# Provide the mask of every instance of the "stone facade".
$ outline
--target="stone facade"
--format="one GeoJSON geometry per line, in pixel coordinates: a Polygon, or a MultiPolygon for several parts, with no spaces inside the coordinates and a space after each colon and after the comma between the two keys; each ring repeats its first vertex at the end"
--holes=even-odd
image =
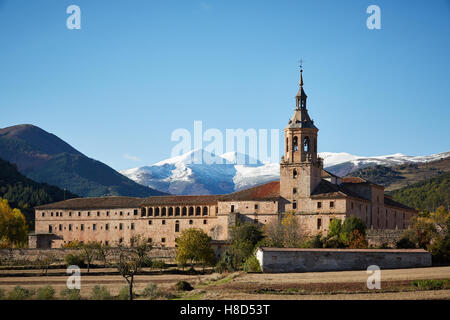
{"type": "Polygon", "coordinates": [[[285,135],[285,153],[280,162],[280,180],[226,195],[184,196],[159,196],[142,199],[126,197],[111,197],[74,199],[42,206],[35,208],[36,233],[30,238],[29,247],[40,247],[46,244],[58,248],[71,241],[96,241],[112,245],[119,243],[129,244],[132,237],[139,234],[154,244],[167,247],[175,247],[177,238],[183,230],[192,227],[202,229],[216,241],[228,241],[230,228],[240,221],[250,221],[260,224],[264,224],[279,221],[286,212],[294,213],[303,232],[310,235],[319,233],[327,234],[331,219],[342,219],[354,215],[363,220],[370,229],[404,229],[408,227],[410,218],[418,212],[393,200],[384,194],[384,187],[360,178],[340,178],[323,169],[323,161],[317,154],[318,129],[309,116],[307,109],[307,97],[303,87],[303,78],[301,73],[300,80],[300,88],[295,98],[296,106],[293,115],[284,131],[285,135]],[[55,236],[50,240],[49,233],[55,236]]]}

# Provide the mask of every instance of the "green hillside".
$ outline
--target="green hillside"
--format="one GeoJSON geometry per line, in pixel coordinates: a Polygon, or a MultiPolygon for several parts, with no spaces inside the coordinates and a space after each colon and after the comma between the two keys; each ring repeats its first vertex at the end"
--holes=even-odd
{"type": "Polygon", "coordinates": [[[360,177],[381,185],[385,186],[386,190],[390,191],[402,188],[409,185],[425,180],[440,176],[450,171],[450,157],[439,160],[425,163],[409,164],[405,164],[391,167],[381,166],[382,165],[361,169],[351,173],[349,176],[360,177]]]}
{"type": "Polygon", "coordinates": [[[0,198],[7,199],[11,207],[18,208],[23,212],[27,219],[27,221],[34,221],[33,211],[33,207],[36,206],[59,201],[66,199],[78,197],[77,195],[54,186],[43,183],[38,183],[24,176],[17,170],[16,166],[0,158],[0,198]]]}
{"type": "Polygon", "coordinates": [[[442,205],[446,208],[450,205],[450,172],[448,172],[431,179],[425,180],[391,192],[393,199],[414,208],[421,210],[435,211],[436,208],[442,205]]]}

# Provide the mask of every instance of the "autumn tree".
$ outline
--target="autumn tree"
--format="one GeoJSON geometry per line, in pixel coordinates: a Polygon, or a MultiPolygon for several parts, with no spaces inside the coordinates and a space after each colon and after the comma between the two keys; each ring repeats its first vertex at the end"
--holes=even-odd
{"type": "Polygon", "coordinates": [[[108,263],[108,258],[111,254],[111,247],[108,245],[100,243],[98,243],[95,249],[96,249],[96,257],[102,261],[104,265],[104,268],[106,268],[108,263]]]}
{"type": "Polygon", "coordinates": [[[176,239],[177,249],[177,254],[176,259],[178,263],[182,265],[190,262],[192,269],[195,263],[199,263],[203,265],[203,270],[207,264],[208,265],[213,263],[215,257],[214,252],[211,247],[211,239],[203,230],[195,228],[190,228],[182,231],[181,236],[176,239]]]}
{"type": "Polygon", "coordinates": [[[96,255],[98,247],[101,245],[99,242],[93,241],[89,241],[89,242],[82,244],[81,249],[87,265],[87,272],[89,273],[91,264],[96,255]]]}
{"type": "Polygon", "coordinates": [[[265,238],[262,243],[263,245],[273,247],[301,247],[306,239],[306,234],[303,232],[301,227],[296,216],[294,212],[285,213],[281,221],[274,221],[264,226],[264,232],[265,238]]]}
{"type": "Polygon", "coordinates": [[[27,244],[28,232],[28,227],[24,216],[19,209],[13,209],[8,205],[8,200],[0,198],[0,242],[2,242],[3,246],[14,247],[23,247],[27,244]]]}

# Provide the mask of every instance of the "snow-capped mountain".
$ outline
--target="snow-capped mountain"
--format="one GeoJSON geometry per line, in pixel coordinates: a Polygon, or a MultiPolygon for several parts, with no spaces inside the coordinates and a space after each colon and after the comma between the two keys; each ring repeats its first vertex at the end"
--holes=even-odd
{"type": "MultiPolygon", "coordinates": [[[[120,173],[141,184],[161,191],[179,195],[214,194],[229,193],[256,185],[279,179],[279,163],[263,163],[246,155],[233,152],[226,153],[221,155],[216,155],[202,149],[197,149],[182,155],[164,160],[152,165],[124,170],[120,173]]],[[[324,159],[324,167],[329,171],[340,176],[344,176],[358,169],[378,165],[391,166],[406,163],[414,163],[434,161],[450,156],[450,152],[446,152],[427,156],[408,156],[401,154],[369,157],[352,155],[348,153],[339,153],[323,152],[318,155],[324,159]]]]}

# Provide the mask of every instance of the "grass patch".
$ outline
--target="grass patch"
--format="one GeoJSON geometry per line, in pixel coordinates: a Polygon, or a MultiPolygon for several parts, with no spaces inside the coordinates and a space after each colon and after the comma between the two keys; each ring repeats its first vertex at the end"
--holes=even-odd
{"type": "Polygon", "coordinates": [[[421,290],[441,290],[450,287],[450,283],[449,279],[428,279],[426,280],[415,280],[411,282],[411,285],[421,290]]]}

